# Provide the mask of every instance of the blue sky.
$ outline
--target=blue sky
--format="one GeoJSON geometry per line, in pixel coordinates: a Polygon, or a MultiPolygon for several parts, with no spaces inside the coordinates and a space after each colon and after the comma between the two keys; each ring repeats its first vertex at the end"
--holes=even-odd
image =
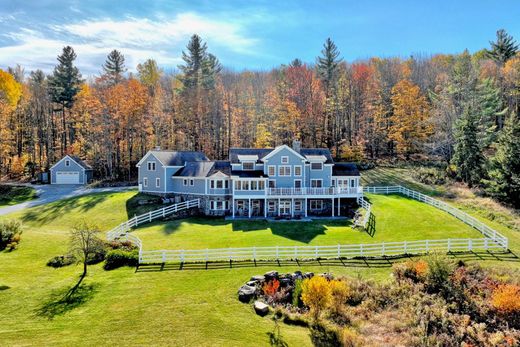
{"type": "Polygon", "coordinates": [[[209,51],[215,54],[226,67],[237,69],[269,69],[298,57],[306,62],[314,62],[326,38],[331,37],[340,49],[343,58],[349,61],[375,56],[397,56],[406,57],[412,54],[457,53],[467,48],[472,52],[488,46],[488,42],[494,39],[496,29],[503,28],[520,41],[520,1],[477,1],[456,0],[444,1],[360,1],[281,1],[214,1],[94,0],[71,1],[55,0],[0,0],[0,69],[20,63],[27,71],[38,68],[50,72],[56,63],[56,58],[64,45],[73,45],[78,55],[77,64],[85,76],[96,74],[109,51],[115,48],[125,53],[128,69],[133,72],[137,63],[153,57],[166,71],[175,68],[191,34],[198,33],[208,43],[209,51]]]}

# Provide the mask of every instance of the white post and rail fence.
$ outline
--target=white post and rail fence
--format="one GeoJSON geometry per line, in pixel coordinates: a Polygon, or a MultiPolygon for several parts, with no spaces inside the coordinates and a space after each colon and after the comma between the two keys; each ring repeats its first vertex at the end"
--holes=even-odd
{"type": "MultiPolygon", "coordinates": [[[[139,264],[149,264],[173,262],[187,263],[193,262],[287,260],[339,259],[356,258],[384,257],[425,254],[433,251],[448,252],[493,251],[508,251],[508,239],[483,223],[463,212],[439,200],[401,186],[386,186],[384,187],[364,187],[364,192],[375,194],[401,194],[436,207],[450,214],[479,231],[485,237],[481,238],[422,240],[374,243],[370,244],[355,244],[316,246],[288,246],[256,247],[183,250],[143,250],[143,245],[141,240],[130,232],[133,227],[194,207],[200,207],[200,200],[196,199],[176,204],[135,217],[119,225],[107,233],[107,239],[111,240],[120,239],[130,241],[139,248],[139,264]]],[[[363,197],[358,197],[357,202],[365,211],[362,222],[365,227],[369,222],[371,211],[371,204],[363,197]]]]}

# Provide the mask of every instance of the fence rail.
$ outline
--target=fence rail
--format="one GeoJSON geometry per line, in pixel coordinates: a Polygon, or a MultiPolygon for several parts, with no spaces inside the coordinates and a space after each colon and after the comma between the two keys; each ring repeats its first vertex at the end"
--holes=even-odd
{"type": "Polygon", "coordinates": [[[298,260],[321,259],[342,259],[360,257],[398,256],[409,254],[425,254],[432,251],[438,251],[455,252],[503,250],[501,245],[487,238],[479,238],[477,239],[452,239],[388,242],[369,244],[355,244],[324,246],[288,246],[266,247],[231,248],[188,250],[156,250],[144,251],[140,253],[139,263],[144,264],[174,262],[201,262],[275,260],[298,260]]]}
{"type": "MultiPolygon", "coordinates": [[[[107,239],[112,240],[117,238],[121,239],[124,235],[127,239],[132,242],[134,241],[128,237],[131,236],[139,241],[139,248],[142,244],[141,241],[136,237],[132,235],[128,235],[128,233],[132,228],[144,223],[148,223],[155,219],[162,218],[177,212],[191,208],[200,206],[200,199],[194,199],[184,202],[178,203],[134,217],[120,224],[111,230],[107,232],[107,239]]],[[[134,242],[136,245],[138,244],[134,242]]]]}
{"type": "MultiPolygon", "coordinates": [[[[161,218],[179,211],[200,206],[200,200],[196,199],[176,204],[135,217],[121,224],[107,233],[107,238],[111,240],[116,239],[128,240],[139,248],[139,264],[175,262],[197,262],[247,260],[293,260],[368,257],[395,256],[410,254],[416,255],[423,254],[433,251],[458,252],[479,251],[508,251],[508,239],[483,223],[463,212],[439,200],[401,186],[386,186],[384,187],[363,187],[364,192],[376,194],[393,194],[398,193],[428,204],[440,209],[450,214],[481,232],[485,238],[422,240],[412,241],[390,242],[367,244],[352,244],[325,246],[286,246],[184,250],[143,250],[142,241],[136,236],[129,233],[132,228],[140,224],[150,222],[155,219],[161,218]]],[[[362,222],[365,227],[369,221],[371,213],[371,204],[361,196],[357,198],[358,203],[365,211],[362,222]]]]}

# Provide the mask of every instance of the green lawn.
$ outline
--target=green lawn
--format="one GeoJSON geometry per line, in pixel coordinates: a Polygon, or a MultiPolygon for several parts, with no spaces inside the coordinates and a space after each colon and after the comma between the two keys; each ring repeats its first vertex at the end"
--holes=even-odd
{"type": "MultiPolygon", "coordinates": [[[[136,192],[97,194],[55,202],[48,205],[36,207],[1,218],[18,218],[24,221],[25,229],[19,249],[12,252],[0,252],[0,346],[22,345],[61,346],[123,345],[128,346],[156,345],[181,346],[189,345],[206,346],[268,346],[268,334],[274,327],[272,320],[255,315],[251,306],[238,302],[235,291],[252,275],[260,274],[273,269],[283,272],[295,271],[331,272],[337,275],[359,276],[380,281],[390,280],[391,260],[303,262],[299,264],[289,262],[279,265],[275,263],[239,264],[215,266],[207,270],[198,266],[187,266],[180,272],[178,265],[167,267],[163,272],[155,267],[146,267],[137,272],[130,267],[107,272],[99,265],[91,266],[82,291],[82,300],[73,305],[62,305],[55,299],[75,283],[81,271],[80,265],[57,269],[47,268],[45,264],[50,257],[67,252],[68,230],[79,221],[85,220],[96,223],[107,230],[128,218],[133,211],[128,201],[135,197],[136,192]]],[[[377,241],[385,235],[397,239],[403,236],[399,231],[417,236],[419,231],[446,235],[456,233],[474,236],[470,230],[459,228],[456,220],[444,221],[444,214],[433,222],[436,228],[445,232],[428,231],[426,224],[412,217],[418,209],[434,218],[441,212],[427,208],[417,202],[397,197],[371,196],[377,223],[374,238],[336,223],[324,223],[328,229],[308,239],[309,243],[324,242],[336,243],[341,238],[377,241]],[[388,231],[382,231],[394,223],[401,223],[402,228],[393,227],[388,231]],[[405,217],[416,225],[404,223],[405,217]],[[449,229],[440,228],[443,222],[449,229]]],[[[306,237],[310,234],[310,223],[278,223],[281,228],[288,228],[280,235],[274,235],[271,229],[244,231],[246,221],[239,231],[232,231],[226,221],[218,227],[224,239],[232,240],[244,236],[251,243],[251,235],[258,235],[255,239],[271,242],[277,241],[305,245],[307,241],[294,239],[297,228],[307,228],[306,237]],[[293,230],[292,239],[288,236],[289,229],[293,230]]],[[[289,346],[311,346],[307,329],[281,324],[281,332],[289,346]]],[[[167,236],[157,225],[149,229],[147,236],[162,236],[165,243],[175,239],[182,228],[167,236]]],[[[515,264],[501,260],[486,260],[482,264],[515,264]]],[[[185,233],[189,232],[189,223],[196,225],[195,220],[171,222],[186,225],[185,233]]],[[[204,231],[193,230],[194,235],[202,235],[213,229],[210,222],[204,231]]],[[[480,255],[468,256],[470,261],[479,260],[480,255]]],[[[143,228],[137,232],[144,235],[148,228],[143,228]]]]}
{"type": "Polygon", "coordinates": [[[6,206],[18,204],[26,201],[34,199],[36,196],[36,192],[33,188],[24,186],[0,185],[0,206],[6,206]]]}
{"type": "Polygon", "coordinates": [[[373,204],[373,214],[375,218],[375,232],[371,235],[359,228],[353,229],[350,222],[345,220],[331,220],[307,222],[228,221],[221,219],[193,218],[145,225],[133,232],[142,240],[146,250],[159,249],[192,249],[261,246],[290,245],[328,245],[428,239],[481,237],[480,233],[446,213],[420,202],[397,195],[367,195],[373,204]]]}

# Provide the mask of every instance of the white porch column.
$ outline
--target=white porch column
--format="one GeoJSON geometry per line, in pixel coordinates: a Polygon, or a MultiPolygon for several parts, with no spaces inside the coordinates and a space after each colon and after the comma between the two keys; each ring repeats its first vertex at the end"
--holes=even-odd
{"type": "Polygon", "coordinates": [[[249,206],[248,211],[248,215],[250,219],[251,217],[251,198],[249,198],[248,201],[248,208],[249,206]]]}
{"type": "Polygon", "coordinates": [[[235,200],[236,199],[232,198],[232,218],[235,218],[235,200]]]}
{"type": "Polygon", "coordinates": [[[337,215],[340,216],[340,212],[341,198],[338,198],[338,210],[337,215]]]}
{"type": "Polygon", "coordinates": [[[264,199],[264,218],[267,218],[267,208],[268,202],[267,204],[267,199],[264,199]]]}
{"type": "Polygon", "coordinates": [[[304,201],[305,205],[305,217],[307,217],[307,212],[308,214],[307,207],[307,199],[306,197],[304,201]]]}
{"type": "Polygon", "coordinates": [[[334,214],[335,202],[335,198],[332,198],[332,217],[334,217],[335,213],[334,214]]]}
{"type": "Polygon", "coordinates": [[[294,198],[292,198],[291,201],[291,217],[294,217],[294,198]]]}
{"type": "Polygon", "coordinates": [[[278,199],[278,216],[280,216],[280,203],[281,199],[279,197],[278,199]]]}

